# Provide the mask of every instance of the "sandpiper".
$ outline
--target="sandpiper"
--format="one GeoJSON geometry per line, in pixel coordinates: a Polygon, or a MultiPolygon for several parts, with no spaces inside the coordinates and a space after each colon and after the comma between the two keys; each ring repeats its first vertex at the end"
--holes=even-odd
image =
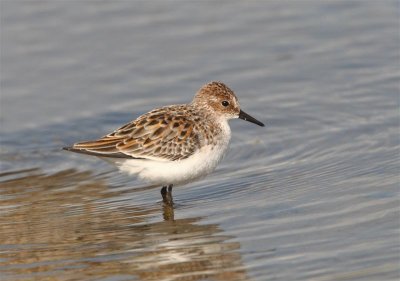
{"type": "Polygon", "coordinates": [[[233,91],[221,82],[211,82],[201,87],[190,104],[174,105],[157,108],[143,115],[112,132],[96,140],[75,143],[72,147],[65,147],[64,150],[101,157],[105,157],[115,163],[121,170],[137,176],[140,179],[146,182],[162,186],[161,192],[164,204],[173,205],[172,192],[173,185],[182,185],[206,176],[214,170],[225,154],[231,137],[231,131],[227,120],[238,118],[263,126],[264,124],[242,111],[237,98],[233,91]]]}

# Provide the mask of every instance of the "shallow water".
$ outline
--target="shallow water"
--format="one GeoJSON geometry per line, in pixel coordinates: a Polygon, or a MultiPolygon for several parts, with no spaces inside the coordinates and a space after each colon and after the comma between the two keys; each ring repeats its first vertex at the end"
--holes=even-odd
{"type": "Polygon", "coordinates": [[[188,3],[173,1],[163,3],[120,1],[1,1],[1,38],[0,257],[0,280],[357,280],[398,280],[400,255],[399,222],[399,10],[397,1],[266,1],[217,3],[211,2],[188,3]],[[188,102],[199,87],[210,80],[221,80],[235,90],[244,110],[267,124],[265,129],[240,120],[230,122],[233,133],[230,151],[214,173],[204,180],[174,189],[175,209],[164,207],[160,202],[159,187],[146,186],[98,159],[61,151],[60,147],[82,140],[99,137],[156,106],[188,102]]]}

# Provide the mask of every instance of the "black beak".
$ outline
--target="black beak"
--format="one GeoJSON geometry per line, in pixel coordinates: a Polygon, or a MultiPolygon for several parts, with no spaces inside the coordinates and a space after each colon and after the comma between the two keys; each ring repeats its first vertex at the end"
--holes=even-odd
{"type": "Polygon", "coordinates": [[[258,125],[264,127],[264,124],[251,116],[244,112],[245,111],[240,110],[239,117],[239,118],[250,122],[258,125]]]}

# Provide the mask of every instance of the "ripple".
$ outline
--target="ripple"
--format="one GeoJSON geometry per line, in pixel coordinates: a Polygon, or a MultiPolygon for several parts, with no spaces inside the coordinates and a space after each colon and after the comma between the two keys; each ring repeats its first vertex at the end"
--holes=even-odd
{"type": "Polygon", "coordinates": [[[322,280],[398,280],[399,240],[399,159],[398,38],[396,1],[309,2],[298,5],[277,1],[265,1],[220,3],[200,2],[195,5],[181,2],[153,5],[146,2],[113,1],[93,4],[62,1],[36,3],[5,1],[2,12],[2,46],[0,161],[0,274],[4,280],[38,279],[73,280],[322,280]],[[175,209],[161,204],[160,187],[145,185],[98,159],[65,153],[59,149],[78,140],[99,137],[156,106],[189,101],[200,85],[209,80],[223,80],[235,90],[245,111],[266,123],[266,128],[259,128],[241,120],[231,120],[232,138],[230,151],[215,172],[203,180],[174,189],[175,209]]]}

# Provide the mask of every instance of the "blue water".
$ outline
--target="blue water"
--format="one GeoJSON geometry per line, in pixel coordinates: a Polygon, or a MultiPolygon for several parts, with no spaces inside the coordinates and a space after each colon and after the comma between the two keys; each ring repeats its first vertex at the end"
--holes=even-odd
{"type": "Polygon", "coordinates": [[[311,1],[194,2],[104,1],[1,1],[1,75],[0,118],[0,280],[322,280],[398,280],[400,255],[399,222],[399,93],[400,63],[399,12],[398,1],[311,1]],[[158,187],[149,187],[98,159],[64,152],[59,149],[74,142],[101,136],[157,106],[189,102],[200,86],[211,80],[222,80],[235,91],[244,110],[266,124],[265,129],[237,119],[231,122],[233,135],[229,152],[216,171],[205,179],[174,190],[175,208],[162,207],[158,187]]]}

